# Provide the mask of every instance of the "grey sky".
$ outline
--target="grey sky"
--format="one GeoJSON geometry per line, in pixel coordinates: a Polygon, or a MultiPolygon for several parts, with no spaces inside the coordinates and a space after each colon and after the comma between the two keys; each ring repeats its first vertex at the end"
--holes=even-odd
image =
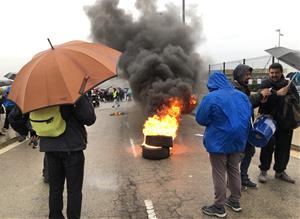
{"type": "MultiPolygon", "coordinates": [[[[284,35],[281,38],[281,45],[293,49],[300,50],[300,39],[299,16],[300,0],[226,0],[185,0],[187,9],[197,7],[198,15],[202,18],[205,41],[198,51],[202,56],[209,57],[212,63],[266,55],[265,49],[273,47],[278,44],[278,33],[274,31],[279,27],[284,35]]],[[[83,9],[83,6],[93,4],[94,0],[11,0],[0,2],[0,26],[1,30],[0,51],[0,75],[10,72],[16,72],[38,52],[50,48],[46,40],[49,36],[53,44],[58,44],[73,40],[81,40],[90,41],[89,36],[90,32],[89,21],[83,9]]],[[[134,0],[120,0],[120,6],[128,10],[135,12],[134,8],[134,0]]],[[[182,0],[157,0],[162,10],[165,3],[171,2],[181,7],[182,0]]]]}

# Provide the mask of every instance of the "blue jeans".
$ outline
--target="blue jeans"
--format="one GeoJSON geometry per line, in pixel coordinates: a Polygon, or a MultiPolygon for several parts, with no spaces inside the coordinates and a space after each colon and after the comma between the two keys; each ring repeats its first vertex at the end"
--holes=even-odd
{"type": "Polygon", "coordinates": [[[49,188],[50,186],[49,195],[49,218],[57,219],[64,218],[62,211],[63,209],[63,197],[64,183],[66,178],[67,188],[67,217],[70,219],[79,219],[81,214],[82,194],[82,190],[84,170],[84,165],[85,159],[83,151],[75,151],[73,152],[46,152],[47,159],[48,163],[49,179],[49,188]]]}
{"type": "Polygon", "coordinates": [[[245,149],[244,153],[244,157],[242,158],[240,166],[241,174],[241,178],[242,182],[245,181],[249,180],[248,171],[252,158],[255,153],[255,147],[247,143],[245,149]]]}

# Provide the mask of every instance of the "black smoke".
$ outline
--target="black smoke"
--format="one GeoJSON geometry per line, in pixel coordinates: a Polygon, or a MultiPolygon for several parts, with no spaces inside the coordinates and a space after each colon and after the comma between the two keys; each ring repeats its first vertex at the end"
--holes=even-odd
{"type": "Polygon", "coordinates": [[[201,21],[199,17],[190,15],[188,24],[184,24],[181,19],[181,11],[173,5],[167,5],[166,10],[159,12],[157,9],[156,1],[142,0],[137,0],[135,5],[140,14],[140,18],[136,21],[131,14],[127,14],[123,9],[118,8],[119,0],[99,0],[93,5],[85,8],[87,14],[91,22],[91,36],[94,42],[100,42],[123,52],[119,62],[120,75],[128,80],[135,100],[142,104],[148,114],[155,112],[162,104],[166,104],[169,97],[179,97],[183,99],[187,105],[190,96],[195,93],[199,85],[199,80],[204,64],[199,55],[195,51],[196,47],[202,39],[201,30],[201,21]]]}

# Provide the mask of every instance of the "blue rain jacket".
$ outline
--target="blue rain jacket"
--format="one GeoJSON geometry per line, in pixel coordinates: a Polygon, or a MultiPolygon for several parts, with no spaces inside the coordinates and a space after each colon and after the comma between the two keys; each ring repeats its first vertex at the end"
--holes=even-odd
{"type": "Polygon", "coordinates": [[[219,153],[228,154],[232,153],[243,152],[247,141],[250,128],[250,120],[252,113],[252,107],[247,96],[243,93],[233,88],[233,87],[224,74],[220,72],[215,72],[209,76],[207,86],[210,92],[203,98],[196,111],[196,121],[201,125],[206,126],[203,141],[204,145],[209,153],[219,153]]]}

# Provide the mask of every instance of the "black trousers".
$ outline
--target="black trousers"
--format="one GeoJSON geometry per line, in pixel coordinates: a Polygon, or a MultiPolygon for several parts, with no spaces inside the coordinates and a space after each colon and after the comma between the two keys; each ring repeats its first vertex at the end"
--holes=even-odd
{"type": "Polygon", "coordinates": [[[269,170],[272,161],[273,151],[274,153],[275,162],[273,168],[277,173],[279,173],[283,172],[286,168],[289,161],[291,144],[293,134],[293,130],[287,130],[277,129],[275,133],[267,145],[261,149],[260,156],[260,167],[259,165],[260,170],[265,171],[269,170]]]}
{"type": "Polygon", "coordinates": [[[85,159],[83,151],[77,151],[75,152],[46,152],[47,159],[48,163],[49,179],[49,218],[57,219],[64,218],[62,211],[63,209],[63,197],[64,183],[66,178],[67,188],[67,217],[70,219],[75,219],[80,218],[81,213],[82,195],[82,190],[84,170],[84,165],[85,159]]]}
{"type": "Polygon", "coordinates": [[[241,174],[241,178],[242,182],[245,181],[249,180],[248,171],[253,155],[254,157],[255,151],[255,147],[250,144],[247,142],[244,153],[243,152],[243,157],[241,161],[240,168],[241,174]]]}
{"type": "Polygon", "coordinates": [[[3,128],[8,129],[9,129],[9,125],[8,116],[9,114],[12,110],[12,108],[8,107],[7,109],[6,107],[6,112],[4,124],[3,128]]]}

